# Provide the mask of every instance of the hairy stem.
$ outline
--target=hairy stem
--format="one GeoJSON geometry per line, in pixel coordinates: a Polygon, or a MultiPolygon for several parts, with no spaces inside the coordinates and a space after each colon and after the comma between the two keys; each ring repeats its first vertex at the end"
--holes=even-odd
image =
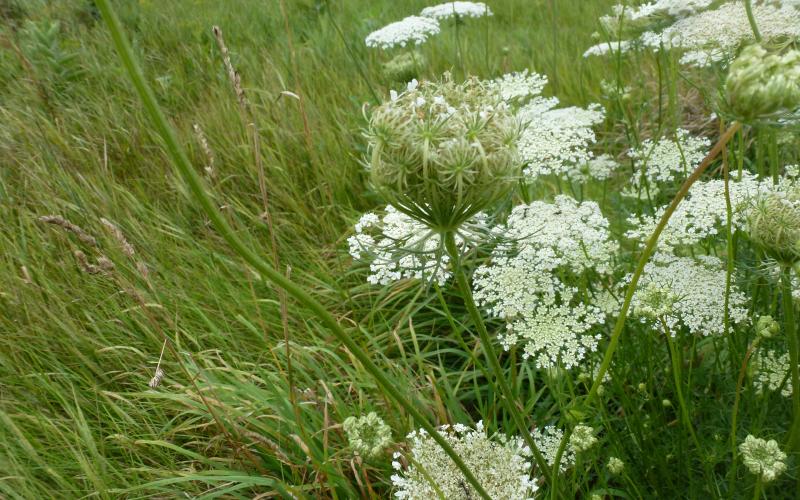
{"type": "Polygon", "coordinates": [[[785,333],[789,346],[789,352],[792,387],[792,399],[793,417],[787,444],[788,450],[795,451],[798,447],[798,440],[800,428],[800,370],[798,366],[798,334],[795,322],[791,278],[791,267],[788,265],[783,265],[781,271],[782,299],[785,329],[785,333]]]}

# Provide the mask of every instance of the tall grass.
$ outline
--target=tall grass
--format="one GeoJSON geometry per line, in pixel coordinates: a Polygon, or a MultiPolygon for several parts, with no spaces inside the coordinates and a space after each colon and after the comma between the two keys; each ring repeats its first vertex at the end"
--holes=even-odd
{"type": "MultiPolygon", "coordinates": [[[[731,406],[739,404],[737,442],[748,433],[778,434],[786,430],[792,405],[778,395],[757,395],[750,384],[736,391],[749,333],[733,331],[729,344],[710,337],[675,346],[686,357],[685,416],[661,401],[678,399],[668,350],[634,324],[617,323],[614,358],[639,362],[610,364],[612,381],[583,387],[520,362],[516,350],[498,358],[520,412],[504,411],[504,395],[492,391],[493,366],[482,356],[477,327],[458,291],[450,287],[424,289],[409,281],[385,288],[368,286],[343,250],[345,237],[360,213],[381,204],[367,186],[362,162],[365,146],[361,108],[401,85],[383,76],[383,56],[364,47],[363,37],[377,27],[420,10],[427,2],[317,1],[262,2],[257,0],[170,2],[119,0],[112,2],[147,79],[198,176],[204,176],[205,194],[239,243],[268,262],[279,251],[276,276],[287,276],[315,298],[348,334],[352,347],[343,346],[306,300],[290,295],[283,315],[279,290],[259,265],[241,261],[191,192],[197,188],[173,173],[169,154],[128,79],[93,1],[0,0],[0,347],[0,497],[25,498],[94,496],[109,498],[183,494],[202,497],[302,496],[329,498],[385,497],[390,494],[391,459],[357,460],[349,453],[340,422],[351,415],[376,411],[392,426],[396,442],[421,423],[393,401],[406,400],[431,424],[486,420],[490,432],[514,429],[519,416],[537,422],[589,419],[605,433],[602,454],[623,457],[627,467],[619,479],[600,468],[576,467],[549,494],[566,498],[602,495],[612,498],[752,496],[752,479],[731,466],[731,406]],[[210,27],[220,25],[250,105],[249,118],[240,109],[210,27]],[[97,239],[96,247],[38,217],[58,213],[97,239]],[[357,351],[363,351],[393,385],[397,397],[388,396],[357,351]],[[136,251],[132,260],[100,218],[114,222],[136,251]],[[192,125],[202,128],[216,164],[213,176],[203,171],[208,159],[192,125]],[[78,250],[96,267],[108,258],[114,268],[91,274],[75,256],[78,250]],[[148,388],[166,338],[161,387],[148,388]],[[591,410],[573,402],[602,390],[604,402],[591,410]],[[680,420],[694,425],[699,444],[689,440],[680,420]],[[263,194],[268,193],[269,227],[263,194]]],[[[444,35],[421,49],[427,61],[419,76],[433,78],[455,67],[456,42],[465,72],[486,78],[526,67],[557,78],[557,96],[567,104],[605,103],[611,117],[599,134],[606,149],[617,153],[661,131],[660,112],[702,131],[697,90],[657,58],[627,61],[614,68],[602,60],[580,58],[612,0],[509,1],[493,3],[494,19],[460,27],[458,40],[444,35]],[[636,101],[608,100],[600,81],[627,81],[645,74],[636,101]]],[[[581,187],[581,196],[605,200],[603,207],[617,234],[623,231],[615,185],[581,187]]],[[[755,310],[781,316],[780,296],[755,279],[748,283],[755,310]]],[[[725,152],[747,168],[761,158],[737,148],[753,139],[747,130],[725,152]]],[[[793,498],[791,478],[769,489],[770,498],[793,498]]],[[[546,197],[567,186],[544,183],[530,190],[531,198],[546,197]]],[[[744,249],[736,257],[754,267],[760,258],[744,249]]],[[[619,259],[633,261],[641,254],[628,243],[619,259]]]]}

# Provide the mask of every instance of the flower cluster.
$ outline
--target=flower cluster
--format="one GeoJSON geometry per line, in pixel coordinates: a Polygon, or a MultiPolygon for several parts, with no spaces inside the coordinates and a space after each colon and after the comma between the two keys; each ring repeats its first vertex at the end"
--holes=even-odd
{"type": "Polygon", "coordinates": [[[402,94],[392,93],[391,99],[374,109],[371,115],[367,134],[369,142],[369,168],[373,185],[380,194],[397,209],[438,230],[452,230],[476,213],[504,198],[519,179],[521,166],[516,146],[520,125],[508,106],[499,96],[494,87],[474,78],[458,84],[446,77],[442,81],[417,83],[414,79],[402,94]]]}
{"type": "Polygon", "coordinates": [[[780,353],[773,350],[763,350],[757,355],[750,366],[753,370],[753,383],[758,394],[762,394],[768,391],[773,392],[780,390],[781,396],[790,397],[793,389],[792,384],[791,377],[788,376],[790,372],[790,361],[788,352],[780,353]]]}
{"type": "MultiPolygon", "coordinates": [[[[501,435],[493,439],[488,437],[482,423],[478,421],[475,430],[461,424],[441,426],[443,436],[474,474],[491,498],[522,500],[532,499],[539,487],[532,476],[531,451],[519,437],[507,438],[501,435]]],[[[477,493],[451,459],[433,439],[423,429],[408,434],[410,450],[405,457],[398,451],[392,464],[396,472],[391,479],[396,490],[395,497],[401,499],[426,500],[433,498],[464,499],[479,498],[477,493]],[[402,460],[408,465],[403,465],[402,460]]]]}
{"type": "Polygon", "coordinates": [[[800,260],[800,193],[790,185],[784,186],[779,186],[768,192],[763,193],[751,203],[747,213],[747,220],[748,232],[751,240],[766,251],[770,256],[782,263],[792,263],[800,260]]]}
{"type": "Polygon", "coordinates": [[[424,8],[421,12],[421,16],[429,17],[441,20],[453,17],[461,18],[468,17],[476,18],[486,16],[493,16],[491,9],[484,3],[480,2],[454,1],[424,8]]]}
{"type": "MultiPolygon", "coordinates": [[[[559,448],[563,439],[564,435],[563,431],[552,425],[548,425],[541,428],[534,429],[532,436],[537,447],[542,454],[548,464],[552,467],[555,463],[559,448]]],[[[561,458],[559,468],[561,472],[565,471],[575,463],[575,453],[570,447],[566,447],[563,452],[561,458]]]]}
{"type": "Polygon", "coordinates": [[[424,43],[430,37],[439,33],[440,29],[439,23],[434,19],[422,16],[409,16],[399,21],[391,23],[371,33],[366,37],[365,42],[368,47],[385,49],[389,49],[397,46],[404,47],[407,45],[418,45],[424,43]]]}
{"type": "Polygon", "coordinates": [[[631,149],[628,154],[635,164],[637,171],[631,180],[631,185],[628,191],[622,194],[640,197],[645,190],[651,197],[658,189],[659,184],[670,182],[688,175],[704,158],[710,145],[710,141],[702,137],[694,137],[686,130],[678,129],[674,138],[665,138],[655,141],[648,139],[642,142],[639,147],[631,149]]]}
{"type": "MultiPolygon", "coordinates": [[[[652,320],[655,315],[659,316],[656,324],[663,329],[662,320],[673,337],[679,328],[684,327],[693,335],[722,335],[724,330],[726,275],[722,263],[718,258],[710,256],[681,257],[665,253],[657,253],[646,266],[632,301],[633,312],[644,320],[652,320]]],[[[748,321],[747,298],[735,285],[731,285],[728,308],[731,324],[744,324],[748,321]]]]}
{"type": "Polygon", "coordinates": [[[590,352],[596,350],[598,335],[590,332],[604,322],[608,309],[595,304],[588,304],[568,282],[588,273],[607,275],[611,273],[617,244],[611,240],[607,223],[595,202],[580,203],[569,197],[560,195],[551,203],[539,201],[513,208],[502,233],[505,240],[493,251],[490,264],[479,267],[474,273],[473,284],[475,300],[493,316],[507,321],[506,331],[498,336],[505,349],[522,343],[524,358],[532,357],[538,367],[546,368],[560,364],[567,368],[575,366],[590,352]]]}
{"type": "Polygon", "coordinates": [[[617,457],[611,456],[607,463],[607,467],[609,471],[612,475],[617,475],[621,474],[624,470],[625,465],[623,461],[617,457]]]}
{"type": "Polygon", "coordinates": [[[392,443],[391,433],[391,429],[374,411],[368,414],[357,418],[352,416],[344,420],[343,425],[350,446],[357,454],[366,458],[372,458],[377,456],[392,443]]]}
{"type": "MultiPolygon", "coordinates": [[[[612,15],[600,19],[607,32],[615,37],[621,32],[626,39],[612,42],[612,47],[624,51],[640,47],[646,47],[656,51],[666,48],[682,49],[681,64],[704,66],[717,62],[728,62],[740,46],[754,38],[743,2],[731,1],[719,5],[708,0],[658,0],[635,8],[616,6],[612,15]]],[[[791,4],[796,2],[761,2],[753,5],[753,14],[763,39],[767,41],[784,38],[793,39],[800,37],[800,11],[791,4]]],[[[601,55],[610,51],[607,43],[589,48],[583,56],[601,55]]]]}
{"type": "MultiPolygon", "coordinates": [[[[727,210],[725,198],[725,184],[723,180],[715,179],[706,181],[699,181],[694,184],[686,197],[674,211],[659,239],[659,248],[669,249],[683,245],[690,246],[720,234],[727,220],[727,210]]],[[[754,197],[770,188],[771,183],[765,183],[747,172],[743,172],[741,179],[729,179],[729,191],[732,213],[731,223],[733,230],[743,230],[746,226],[746,213],[754,197]]],[[[666,205],[661,207],[652,215],[632,216],[628,221],[633,227],[625,234],[629,238],[643,242],[652,234],[666,209],[666,205]]]]}
{"type": "Polygon", "coordinates": [[[597,438],[595,435],[595,429],[589,426],[582,425],[578,425],[573,429],[573,433],[570,435],[569,444],[570,450],[577,454],[582,453],[590,449],[597,442],[597,438]]]}
{"type": "MultiPolygon", "coordinates": [[[[418,279],[429,280],[442,285],[450,278],[451,274],[448,266],[449,258],[443,250],[441,237],[423,225],[388,205],[383,216],[373,212],[364,214],[354,228],[355,234],[348,238],[349,253],[356,260],[370,263],[370,273],[367,278],[368,283],[385,285],[403,279],[418,279]]],[[[456,238],[456,244],[463,249],[483,237],[480,231],[486,224],[485,214],[477,214],[456,238]]]]}
{"type": "Polygon", "coordinates": [[[747,121],[776,120],[800,112],[800,51],[789,50],[782,54],[770,53],[760,45],[754,44],[745,48],[731,65],[725,85],[725,91],[729,107],[735,115],[747,121]]]}
{"type": "Polygon", "coordinates": [[[593,127],[603,122],[605,118],[604,110],[598,104],[593,104],[586,108],[575,107],[555,108],[559,100],[552,98],[536,100],[520,110],[518,116],[524,122],[525,127],[519,141],[519,150],[526,165],[524,173],[531,180],[544,175],[574,177],[579,170],[581,165],[589,161],[594,155],[588,148],[597,140],[593,127]]]}
{"type": "Polygon", "coordinates": [[[767,441],[748,434],[745,440],[739,447],[745,465],[751,473],[761,476],[761,479],[766,482],[772,481],[782,474],[786,469],[786,454],[780,450],[778,443],[774,440],[767,441]]]}

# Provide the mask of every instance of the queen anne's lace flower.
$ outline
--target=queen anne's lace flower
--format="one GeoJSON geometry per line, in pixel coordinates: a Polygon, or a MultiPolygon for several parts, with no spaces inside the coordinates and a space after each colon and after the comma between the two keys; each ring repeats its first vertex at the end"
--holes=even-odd
{"type": "MultiPolygon", "coordinates": [[[[655,290],[669,297],[670,307],[660,314],[667,313],[655,323],[660,328],[664,327],[659,320],[663,318],[671,335],[676,335],[678,329],[685,326],[691,334],[704,336],[713,335],[723,335],[724,329],[726,274],[721,261],[713,256],[683,257],[658,252],[646,266],[633,297],[632,303],[634,314],[641,316],[643,320],[652,319],[653,314],[644,313],[654,307],[649,304],[655,290]]],[[[735,285],[731,285],[729,300],[730,319],[733,324],[743,324],[748,321],[747,298],[735,285]]]]}
{"type": "Polygon", "coordinates": [[[554,204],[538,201],[513,208],[502,237],[506,240],[493,251],[491,263],[478,268],[474,275],[475,300],[493,316],[507,321],[507,330],[498,337],[506,350],[513,345],[523,344],[523,357],[532,357],[538,367],[547,368],[560,363],[567,368],[575,366],[590,352],[596,350],[598,335],[589,332],[605,320],[605,308],[583,302],[576,289],[560,280],[589,273],[610,274],[617,245],[610,238],[607,222],[594,202],[579,203],[564,195],[556,197],[554,204]]]}
{"type": "Polygon", "coordinates": [[[419,16],[409,16],[402,20],[388,24],[382,28],[371,33],[366,37],[365,42],[368,47],[387,49],[397,46],[404,47],[407,45],[418,45],[424,43],[431,36],[438,34],[440,31],[439,23],[434,18],[419,16]]]}
{"type": "Polygon", "coordinates": [[[472,17],[476,18],[486,16],[493,16],[492,12],[486,4],[481,2],[454,1],[424,8],[421,13],[422,16],[438,19],[447,19],[451,17],[472,17]]]}
{"type": "Polygon", "coordinates": [[[509,73],[489,82],[489,86],[495,88],[503,101],[510,104],[515,103],[521,103],[527,101],[529,98],[539,96],[548,81],[547,77],[534,72],[530,72],[526,69],[520,72],[509,73]]]}
{"type": "Polygon", "coordinates": [[[559,101],[555,98],[535,100],[521,109],[517,116],[526,124],[519,141],[520,153],[526,164],[525,175],[532,179],[544,175],[553,175],[564,176],[575,170],[576,166],[589,161],[593,156],[589,148],[596,140],[593,127],[601,123],[605,117],[604,110],[597,103],[586,108],[574,107],[554,108],[559,101]]]}
{"type": "Polygon", "coordinates": [[[792,395],[792,384],[791,377],[788,376],[790,372],[790,361],[788,352],[780,353],[773,350],[763,350],[757,355],[751,364],[753,371],[753,383],[756,389],[757,394],[762,394],[766,391],[773,392],[779,390],[782,396],[789,397],[792,395]]]}
{"type": "Polygon", "coordinates": [[[640,191],[650,189],[652,194],[659,184],[670,182],[688,175],[704,158],[711,143],[707,138],[691,136],[687,130],[677,129],[675,138],[664,138],[654,142],[651,138],[643,141],[639,147],[630,150],[628,154],[634,162],[637,171],[632,178],[630,189],[622,194],[638,196],[640,191]]]}
{"type": "MultiPolygon", "coordinates": [[[[532,436],[537,447],[544,457],[547,463],[552,467],[555,463],[556,457],[564,435],[563,431],[551,425],[540,428],[534,429],[532,436]]],[[[562,473],[574,464],[575,458],[574,451],[566,446],[562,454],[559,468],[562,473]]]]}
{"type": "MultiPolygon", "coordinates": [[[[441,427],[442,435],[459,455],[492,499],[532,500],[538,486],[532,476],[531,451],[519,437],[508,438],[500,435],[491,440],[487,435],[480,421],[474,430],[461,424],[441,427]]],[[[478,497],[477,493],[446,453],[423,429],[408,434],[410,452],[405,456],[407,465],[401,464],[402,454],[396,453],[392,465],[397,472],[391,478],[396,491],[394,496],[400,499],[429,500],[433,498],[461,499],[466,500],[478,497]]]]}
{"type": "MultiPolygon", "coordinates": [[[[723,230],[727,220],[724,180],[714,179],[706,181],[699,181],[694,184],[685,199],[676,208],[663,231],[658,242],[660,248],[668,249],[681,245],[689,246],[719,235],[723,230]]],[[[732,212],[732,230],[743,230],[746,225],[746,211],[755,196],[771,187],[771,183],[760,182],[754,175],[744,172],[740,181],[732,177],[729,181],[729,189],[732,212]]],[[[628,222],[634,227],[626,233],[627,237],[642,242],[646,241],[654,231],[667,207],[666,205],[657,210],[653,215],[632,216],[628,222]]]]}
{"type": "MultiPolygon", "coordinates": [[[[442,285],[450,278],[451,274],[448,266],[449,258],[443,250],[440,237],[421,223],[417,222],[390,205],[385,208],[385,215],[381,216],[375,213],[364,214],[354,228],[355,234],[348,238],[349,253],[357,261],[369,262],[371,274],[367,278],[368,283],[385,285],[403,279],[419,279],[430,280],[442,285]]],[[[484,214],[478,214],[464,229],[463,233],[472,241],[479,239],[481,235],[469,232],[470,227],[481,227],[485,225],[486,218],[484,214]]],[[[468,244],[463,236],[457,235],[456,242],[460,248],[468,244]]]]}
{"type": "Polygon", "coordinates": [[[391,429],[375,412],[371,412],[367,415],[356,418],[352,416],[344,420],[343,425],[344,430],[351,448],[358,454],[366,458],[370,458],[378,456],[381,452],[391,444],[391,429]]]}
{"type": "Polygon", "coordinates": [[[607,467],[609,471],[613,475],[617,475],[623,472],[625,464],[622,460],[616,457],[610,457],[607,463],[607,467]]]}
{"type": "Polygon", "coordinates": [[[780,450],[778,443],[774,440],[767,441],[748,434],[745,440],[739,447],[745,465],[751,473],[761,476],[761,479],[766,482],[770,482],[782,474],[786,469],[786,454],[780,450]]]}
{"type": "MultiPolygon", "coordinates": [[[[687,64],[705,65],[717,61],[724,61],[730,59],[736,50],[742,43],[753,39],[753,34],[743,2],[727,2],[716,9],[703,11],[692,16],[681,19],[658,34],[647,34],[641,38],[645,44],[657,50],[661,46],[682,48],[687,51],[680,62],[687,64]]],[[[790,7],[778,7],[767,4],[753,4],[753,13],[763,39],[768,40],[784,37],[791,38],[800,37],[800,12],[790,7]]]]}
{"type": "Polygon", "coordinates": [[[573,430],[572,434],[570,435],[569,444],[570,449],[575,453],[583,453],[592,447],[597,441],[595,434],[595,429],[589,426],[583,425],[577,425],[573,430]]]}

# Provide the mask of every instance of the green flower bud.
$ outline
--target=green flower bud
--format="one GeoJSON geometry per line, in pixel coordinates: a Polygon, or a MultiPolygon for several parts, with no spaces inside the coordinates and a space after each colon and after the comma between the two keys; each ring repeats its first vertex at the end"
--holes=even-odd
{"type": "Polygon", "coordinates": [[[624,470],[625,465],[623,461],[616,457],[610,457],[607,464],[607,468],[612,475],[617,475],[621,474],[624,470]]]}
{"type": "Polygon", "coordinates": [[[770,256],[783,263],[788,264],[796,262],[800,257],[800,197],[795,191],[786,193],[768,193],[757,199],[748,212],[748,230],[751,240],[765,250],[770,256]]]}
{"type": "Polygon", "coordinates": [[[378,456],[392,443],[391,434],[391,429],[375,412],[371,412],[367,415],[356,418],[351,416],[344,420],[343,424],[343,428],[347,436],[348,442],[355,453],[365,458],[373,458],[378,456]]]}
{"type": "Polygon", "coordinates": [[[418,76],[419,68],[425,66],[427,61],[424,55],[417,50],[412,52],[404,52],[396,56],[389,61],[383,64],[383,72],[387,79],[392,81],[405,83],[412,80],[418,76]]]}
{"type": "Polygon", "coordinates": [[[735,116],[745,122],[772,120],[789,117],[800,109],[800,51],[789,50],[783,54],[771,54],[759,44],[747,46],[731,65],[725,86],[725,91],[728,107],[735,116]]]}
{"type": "Polygon", "coordinates": [[[777,334],[780,330],[780,326],[778,322],[773,319],[772,316],[767,315],[765,316],[760,316],[757,321],[755,329],[757,336],[765,338],[770,338],[777,334]]]}
{"type": "Polygon", "coordinates": [[[446,78],[439,82],[409,83],[408,90],[375,108],[370,118],[367,136],[369,141],[369,167],[374,188],[391,204],[411,217],[436,230],[443,231],[455,230],[465,221],[507,196],[521,175],[521,161],[515,146],[521,127],[511,110],[501,99],[497,91],[474,77],[458,85],[446,78]]]}

